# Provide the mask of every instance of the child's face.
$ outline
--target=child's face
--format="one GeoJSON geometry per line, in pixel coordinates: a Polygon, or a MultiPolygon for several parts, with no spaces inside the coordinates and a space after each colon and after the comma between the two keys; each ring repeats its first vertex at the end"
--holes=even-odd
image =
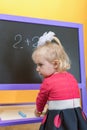
{"type": "Polygon", "coordinates": [[[37,64],[36,70],[39,74],[43,76],[44,78],[49,76],[53,74],[54,72],[55,74],[55,69],[54,64],[48,61],[42,56],[41,56],[35,59],[36,66],[37,64]]]}

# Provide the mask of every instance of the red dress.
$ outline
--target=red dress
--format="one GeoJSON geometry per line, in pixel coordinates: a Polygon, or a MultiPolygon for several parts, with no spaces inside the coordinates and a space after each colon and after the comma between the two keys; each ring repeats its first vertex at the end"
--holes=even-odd
{"type": "Polygon", "coordinates": [[[41,85],[40,90],[37,97],[36,102],[36,107],[39,112],[42,112],[46,103],[48,102],[48,109],[47,113],[44,117],[40,127],[40,130],[87,130],[87,121],[85,115],[82,110],[80,106],[80,96],[78,84],[76,80],[73,75],[67,72],[63,72],[59,73],[56,73],[44,79],[43,83],[41,85]]]}

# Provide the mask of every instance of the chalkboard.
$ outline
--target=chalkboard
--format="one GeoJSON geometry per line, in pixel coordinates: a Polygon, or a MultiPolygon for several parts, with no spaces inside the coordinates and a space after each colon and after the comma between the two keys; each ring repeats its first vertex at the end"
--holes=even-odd
{"type": "Polygon", "coordinates": [[[87,106],[86,102],[87,98],[86,87],[85,65],[84,60],[84,51],[83,32],[83,25],[78,23],[65,22],[50,20],[41,19],[37,18],[31,18],[19,16],[7,15],[0,15],[0,90],[36,90],[40,88],[40,86],[42,79],[38,74],[35,69],[36,67],[31,58],[32,53],[36,46],[37,46],[37,42],[39,38],[44,32],[53,31],[60,40],[64,47],[71,60],[72,66],[71,64],[71,69],[68,71],[73,74],[77,80],[82,94],[82,104],[83,110],[87,115],[87,106]]]}
{"type": "Polygon", "coordinates": [[[75,76],[79,84],[82,83],[82,67],[81,63],[82,63],[80,54],[82,53],[81,50],[82,49],[80,44],[84,44],[80,42],[83,42],[81,38],[81,31],[82,25],[80,24],[70,23],[47,20],[35,19],[24,18],[23,20],[23,17],[10,17],[12,16],[4,18],[1,17],[0,22],[0,83],[3,84],[40,84],[42,79],[41,78],[38,74],[35,69],[36,67],[31,58],[32,53],[34,49],[37,45],[37,42],[39,38],[44,32],[53,31],[60,40],[64,47],[71,60],[71,69],[68,71],[70,72],[75,76]]]}

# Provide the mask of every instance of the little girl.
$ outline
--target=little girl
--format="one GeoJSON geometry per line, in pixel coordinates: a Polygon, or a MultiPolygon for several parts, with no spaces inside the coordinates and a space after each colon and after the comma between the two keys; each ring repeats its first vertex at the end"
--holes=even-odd
{"type": "Polygon", "coordinates": [[[80,96],[78,84],[76,80],[73,75],[66,71],[69,69],[70,69],[70,62],[69,58],[64,49],[58,38],[56,37],[55,36],[54,32],[47,32],[49,33],[44,33],[39,39],[38,44],[32,55],[32,58],[36,65],[37,65],[36,70],[41,75],[44,77],[43,81],[41,85],[40,90],[37,97],[36,102],[36,107],[35,114],[36,116],[40,116],[42,113],[46,104],[48,104],[48,109],[46,114],[44,117],[40,127],[40,130],[87,130],[87,120],[85,115],[83,111],[82,110],[80,100],[80,96]]]}

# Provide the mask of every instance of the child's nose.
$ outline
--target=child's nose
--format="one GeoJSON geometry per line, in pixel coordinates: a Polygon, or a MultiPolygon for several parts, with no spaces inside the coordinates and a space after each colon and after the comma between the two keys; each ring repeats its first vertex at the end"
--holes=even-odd
{"type": "Polygon", "coordinates": [[[39,71],[39,67],[37,65],[36,69],[37,73],[39,71]]]}

